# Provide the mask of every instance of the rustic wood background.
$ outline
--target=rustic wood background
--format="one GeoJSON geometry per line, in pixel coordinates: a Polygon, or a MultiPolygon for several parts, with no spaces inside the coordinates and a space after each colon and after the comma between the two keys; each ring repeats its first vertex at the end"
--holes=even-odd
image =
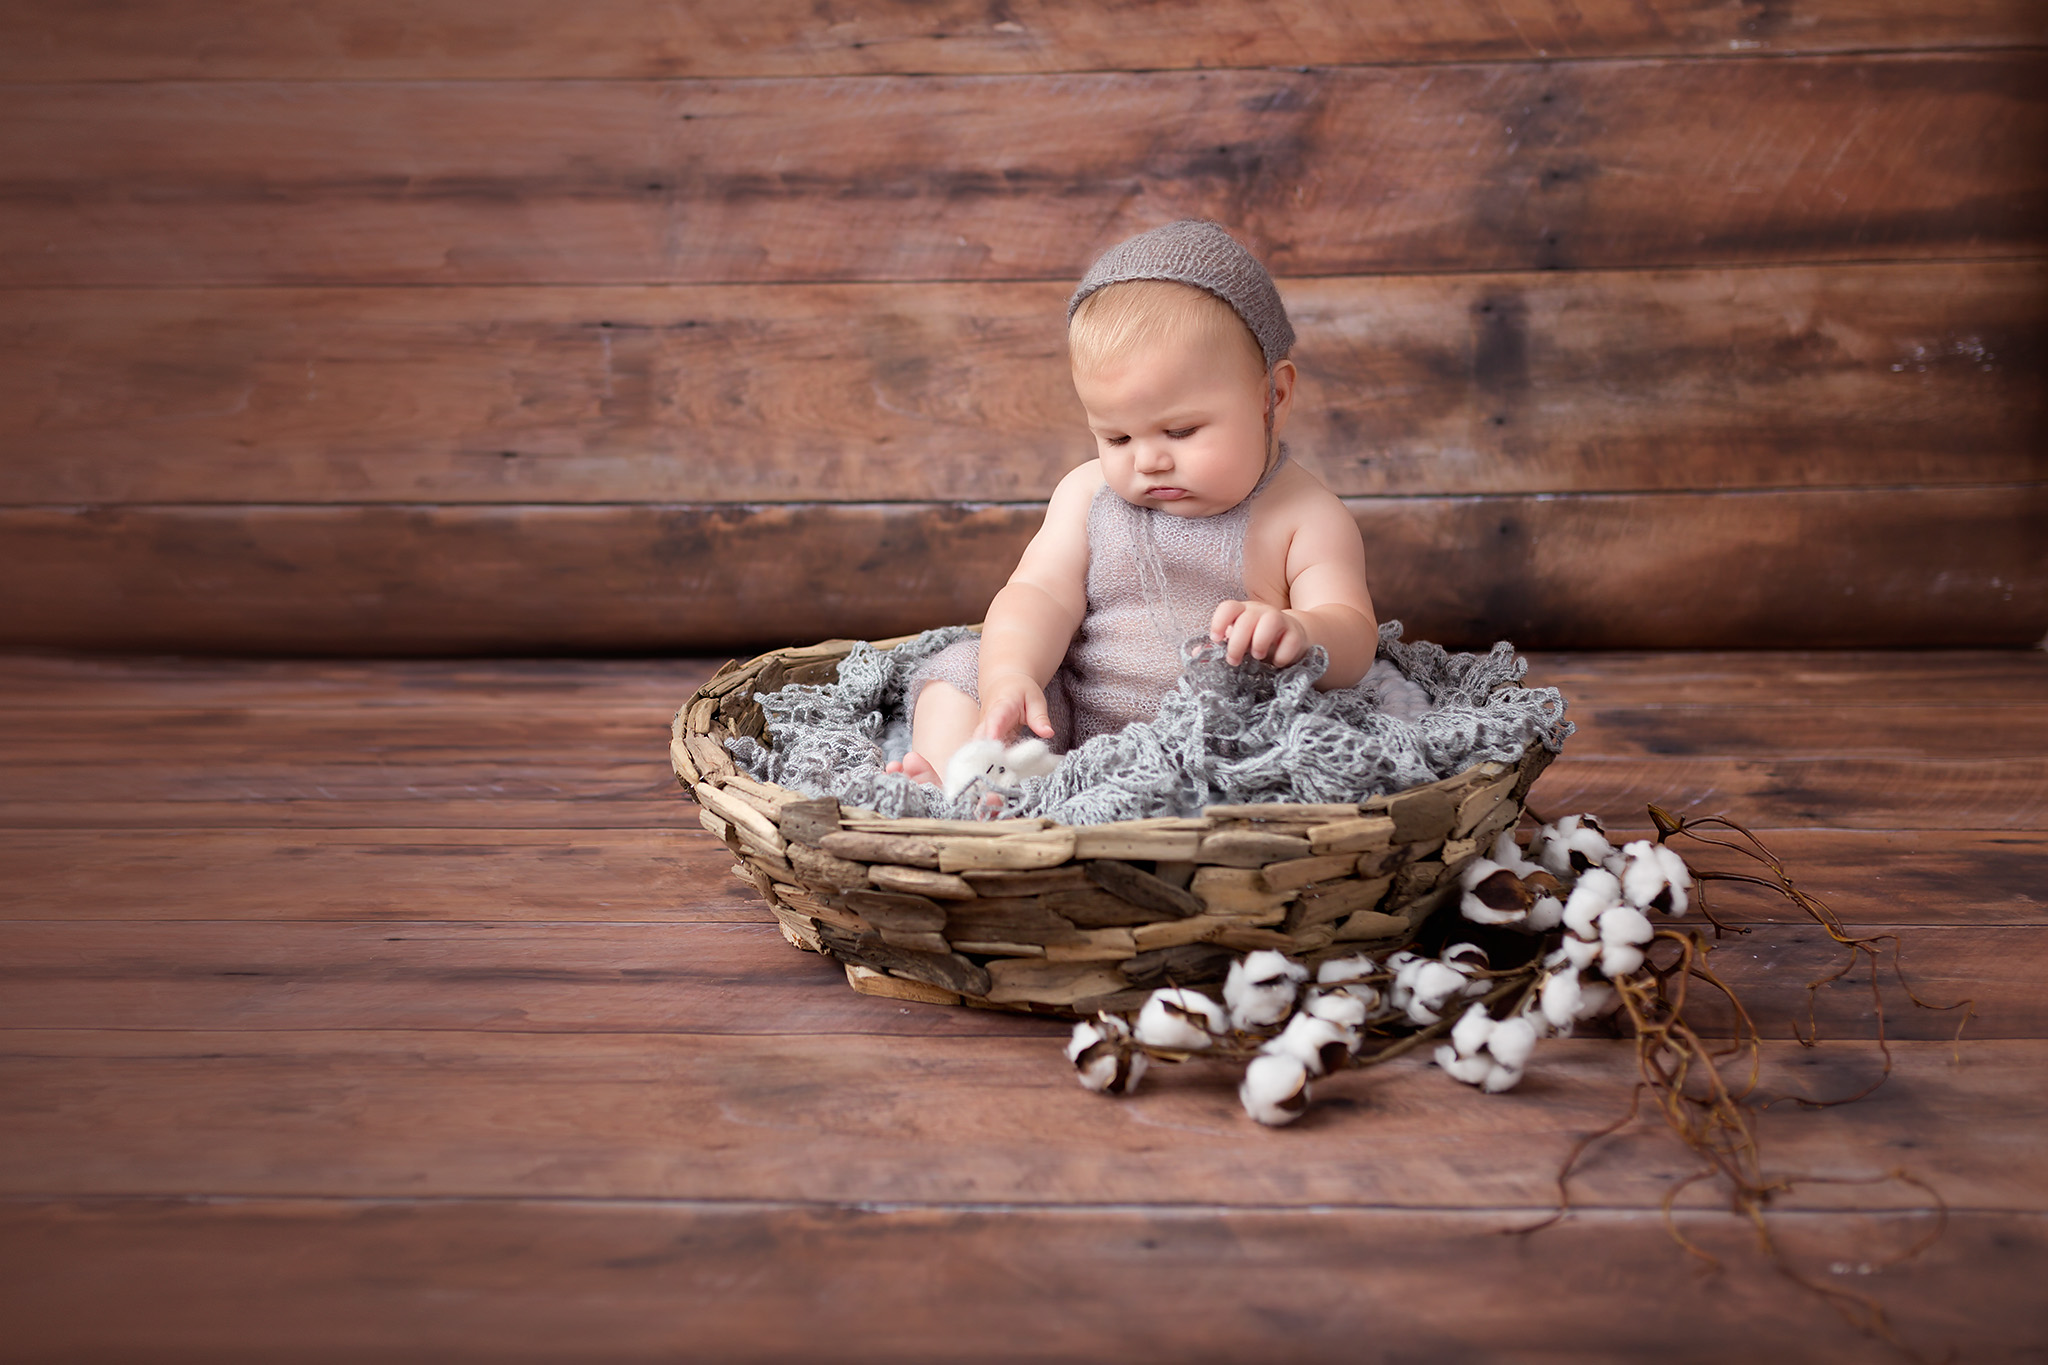
{"type": "Polygon", "coordinates": [[[1368,536],[1381,612],[1440,640],[1553,646],[2026,645],[2048,632],[2048,475],[2041,366],[2048,336],[2048,7],[2038,1],[1222,0],[1207,4],[754,3],[318,0],[297,4],[15,1],[0,21],[0,644],[272,651],[698,650],[905,631],[979,615],[1059,472],[1087,453],[1061,357],[1061,301],[1093,254],[1128,233],[1187,213],[1223,219],[1266,253],[1298,321],[1306,386],[1294,448],[1350,500],[1368,536]]]}
{"type": "MultiPolygon", "coordinates": [[[[1276,1134],[1240,1116],[1228,1067],[1159,1067],[1126,1103],[1074,1085],[1055,1021],[857,996],[834,962],[793,951],[676,791],[663,748],[668,717],[716,660],[216,660],[0,656],[0,1359],[12,1362],[829,1362],[1038,1365],[1054,1362],[1566,1362],[1595,1365],[1945,1361],[2037,1365],[2048,1334],[2048,978],[2048,656],[2036,651],[1534,653],[1531,681],[1564,689],[1580,729],[1530,797],[1543,812],[1596,811],[1623,837],[1647,836],[1646,802],[1748,821],[1859,936],[1896,934],[1921,999],[1977,1005],[1960,1047],[1956,1014],[1915,1010],[1888,975],[1875,995],[1861,972],[1806,997],[1842,955],[1812,924],[1749,887],[1714,883],[1710,903],[1737,931],[1711,957],[1768,1038],[1762,1095],[1841,1098],[1879,1078],[1878,999],[1896,1070],[1868,1100],[1814,1111],[1780,1100],[1760,1117],[1765,1169],[1802,1177],[1770,1215],[1796,1271],[1876,1299],[1914,1355],[1884,1349],[1770,1267],[1714,1183],[1674,1189],[1697,1165],[1653,1114],[1594,1147],[1575,1186],[1580,1212],[1535,1237],[1504,1236],[1552,1212],[1557,1170],[1578,1141],[1624,1117],[1639,1069],[1631,1043],[1595,1036],[1546,1042],[1515,1092],[1486,1097],[1446,1079],[1422,1053],[1319,1084],[1309,1117],[1276,1134]],[[1668,1235],[1659,1206],[1676,1194],[1683,1233],[1723,1258],[1708,1275],[1668,1235]],[[1924,1256],[1889,1259],[1931,1232],[1924,1256]]],[[[1687,845],[1701,868],[1738,860],[1687,845]]]]}

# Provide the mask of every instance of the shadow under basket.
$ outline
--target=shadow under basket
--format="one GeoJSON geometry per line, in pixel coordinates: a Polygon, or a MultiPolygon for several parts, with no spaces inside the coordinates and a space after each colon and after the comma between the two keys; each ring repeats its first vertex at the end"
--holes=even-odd
{"type": "MultiPolygon", "coordinates": [[[[701,805],[700,819],[738,858],[733,872],[760,893],[793,946],[841,960],[855,991],[901,999],[1069,1015],[1133,1008],[1155,987],[1220,982],[1234,955],[1273,948],[1306,961],[1399,947],[1456,891],[1456,873],[1520,818],[1527,791],[1553,755],[1534,740],[1517,764],[1485,762],[1438,782],[1354,803],[1211,805],[1201,815],[1069,827],[1041,819],[970,821],[887,817],[757,780],[740,771],[722,741],[743,734],[773,744],[754,694],[831,681],[855,642],[835,640],[729,663],[691,697],[672,723],[671,761],[679,779],[701,805]]],[[[915,637],[873,643],[885,650],[915,637]]]]}

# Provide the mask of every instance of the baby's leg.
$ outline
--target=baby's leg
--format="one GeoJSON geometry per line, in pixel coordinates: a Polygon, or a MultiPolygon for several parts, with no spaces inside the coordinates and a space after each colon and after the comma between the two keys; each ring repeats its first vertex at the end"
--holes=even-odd
{"type": "Polygon", "coordinates": [[[912,747],[900,765],[890,765],[892,769],[923,782],[939,783],[946,764],[956,750],[971,737],[979,718],[979,704],[955,686],[942,680],[933,680],[924,686],[913,708],[912,747]]]}
{"type": "Polygon", "coordinates": [[[901,763],[889,763],[887,771],[900,772],[924,782],[941,783],[944,767],[961,744],[971,737],[980,716],[977,696],[979,639],[971,636],[941,650],[917,668],[906,685],[912,700],[912,747],[901,763]]]}

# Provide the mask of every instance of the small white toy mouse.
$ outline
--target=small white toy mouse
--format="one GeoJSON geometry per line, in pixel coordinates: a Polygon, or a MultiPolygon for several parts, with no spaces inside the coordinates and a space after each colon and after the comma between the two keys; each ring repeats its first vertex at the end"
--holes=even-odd
{"type": "Polygon", "coordinates": [[[957,750],[946,767],[944,791],[949,798],[956,797],[977,781],[984,781],[992,788],[1012,788],[1023,778],[1042,776],[1055,771],[1060,761],[1042,740],[1030,738],[1006,747],[999,741],[991,739],[970,740],[957,750]]]}

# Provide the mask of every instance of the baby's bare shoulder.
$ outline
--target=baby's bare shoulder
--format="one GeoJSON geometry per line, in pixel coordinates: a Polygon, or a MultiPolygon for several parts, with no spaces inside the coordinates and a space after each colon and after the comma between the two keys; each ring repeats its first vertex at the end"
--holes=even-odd
{"type": "Polygon", "coordinates": [[[1069,471],[1062,477],[1054,492],[1053,499],[1080,497],[1091,501],[1095,492],[1107,481],[1099,460],[1089,460],[1069,471]]]}
{"type": "Polygon", "coordinates": [[[1105,477],[1098,461],[1091,460],[1075,468],[1062,477],[1049,500],[1046,516],[1046,526],[1073,526],[1085,530],[1088,514],[1096,493],[1105,483],[1105,477]]]}
{"type": "Polygon", "coordinates": [[[1295,527],[1337,519],[1348,524],[1352,518],[1341,501],[1315,474],[1296,463],[1291,462],[1276,474],[1254,509],[1257,520],[1289,527],[1295,527]]]}

